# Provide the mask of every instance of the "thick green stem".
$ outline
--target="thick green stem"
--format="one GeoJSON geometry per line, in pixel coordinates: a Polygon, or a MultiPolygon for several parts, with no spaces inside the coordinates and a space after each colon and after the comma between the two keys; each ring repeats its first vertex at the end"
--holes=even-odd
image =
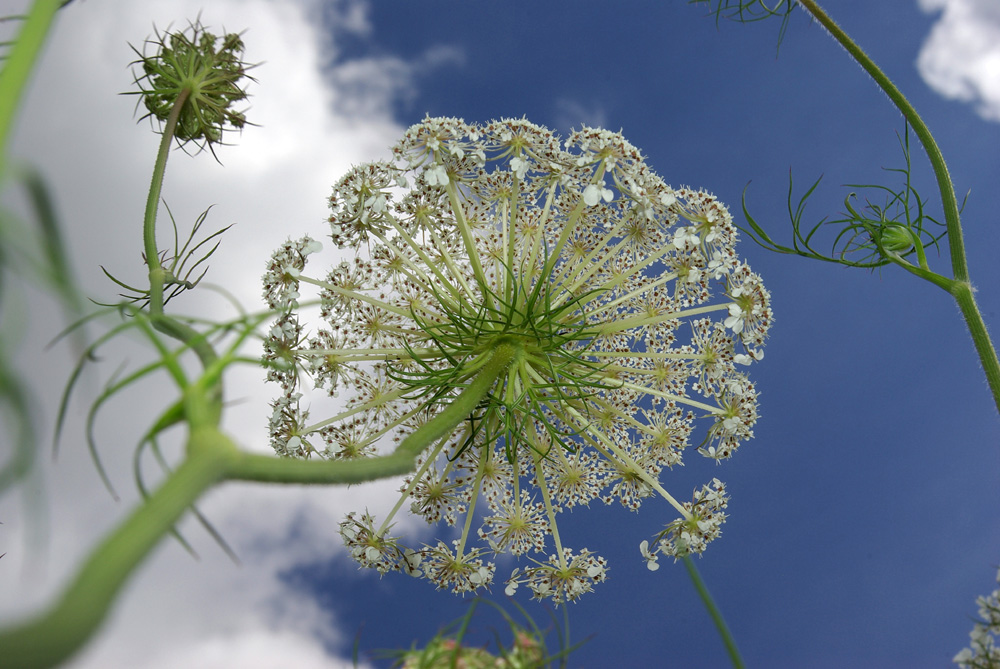
{"type": "Polygon", "coordinates": [[[921,117],[903,94],[862,49],[822,10],[815,0],[798,0],[799,4],[827,29],[834,38],[873,79],[901,112],[913,130],[927,154],[937,180],[945,218],[952,270],[953,281],[909,266],[905,268],[947,290],[957,301],[971,335],[999,413],[1000,411],[1000,362],[975,300],[969,277],[957,199],[944,157],[933,136],[921,117]]]}
{"type": "Polygon", "coordinates": [[[238,454],[235,446],[225,435],[208,426],[190,435],[189,456],[149,498],[122,524],[94,550],[60,600],[48,611],[22,625],[0,631],[0,664],[11,669],[30,669],[55,666],[72,656],[95,634],[131,574],[204,491],[224,478],[229,465],[238,454]]]}
{"type": "Polygon", "coordinates": [[[417,456],[437,440],[450,434],[452,430],[469,416],[494,385],[498,376],[518,357],[523,354],[523,349],[513,343],[501,342],[494,349],[488,361],[464,390],[440,413],[406,437],[392,454],[355,460],[335,460],[317,461],[275,457],[246,453],[234,464],[229,478],[255,481],[310,484],[355,483],[408,473],[413,470],[417,456]]]}
{"type": "Polygon", "coordinates": [[[3,667],[31,669],[56,666],[80,650],[99,628],[131,574],[201,494],[220,481],[234,479],[296,483],[354,483],[410,472],[417,457],[427,446],[444,437],[470,415],[495,384],[498,376],[524,352],[516,343],[501,341],[496,345],[488,361],[466,388],[440,413],[409,435],[392,455],[356,461],[322,462],[282,459],[243,453],[213,425],[217,417],[207,389],[195,387],[189,393],[184,406],[192,429],[185,460],[149,498],[92,553],[60,600],[48,611],[23,624],[0,631],[3,667]]]}
{"type": "Polygon", "coordinates": [[[1000,412],[1000,362],[974,297],[973,289],[968,282],[961,282],[955,281],[950,292],[957,302],[972,337],[974,345],[982,363],[988,384],[993,395],[998,412],[1000,412]]]}
{"type": "MultiPolygon", "coordinates": [[[[188,345],[194,351],[202,365],[207,371],[218,359],[218,355],[207,340],[206,336],[189,326],[161,313],[157,314],[153,313],[150,319],[153,326],[156,330],[174,338],[188,345]]],[[[220,388],[215,392],[221,398],[221,381],[220,388]]]]}

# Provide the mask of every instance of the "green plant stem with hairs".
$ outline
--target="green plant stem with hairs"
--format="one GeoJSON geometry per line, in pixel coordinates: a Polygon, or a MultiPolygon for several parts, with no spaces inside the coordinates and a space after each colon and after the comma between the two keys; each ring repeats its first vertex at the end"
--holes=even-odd
{"type": "MultiPolygon", "coordinates": [[[[902,193],[880,186],[874,187],[896,195],[892,201],[907,208],[907,225],[899,225],[880,216],[873,220],[861,215],[850,206],[850,197],[846,202],[851,217],[834,223],[848,223],[847,233],[867,232],[871,241],[853,249],[849,245],[842,252],[825,255],[815,252],[808,243],[825,219],[804,237],[798,229],[805,200],[813,193],[818,183],[813,184],[794,211],[791,202],[791,184],[789,191],[789,208],[794,230],[794,248],[775,243],[750,215],[744,203],[744,212],[751,228],[744,231],[761,245],[771,250],[852,266],[874,267],[892,263],[948,292],[956,301],[969,330],[997,408],[1000,413],[1000,362],[976,301],[969,275],[960,217],[961,210],[944,157],[926,123],[906,97],[868,55],[822,8],[816,0],[783,0],[770,7],[762,0],[690,0],[694,3],[711,2],[717,20],[724,15],[741,22],[746,22],[781,16],[782,24],[779,34],[779,45],[788,23],[789,16],[797,4],[824,28],[872,78],[904,117],[908,130],[912,128],[928,157],[935,176],[944,214],[952,276],[948,277],[931,270],[923,250],[922,228],[909,226],[909,197],[912,192],[909,180],[909,160],[908,143],[903,143],[907,163],[905,171],[907,182],[902,193]],[[917,263],[904,257],[899,250],[884,243],[884,232],[891,228],[894,233],[904,229],[912,238],[917,263]],[[876,261],[859,263],[846,260],[844,254],[862,247],[871,253],[876,261]]],[[[734,666],[741,666],[727,626],[706,592],[690,559],[685,558],[685,564],[730,653],[734,666]]],[[[923,218],[922,205],[918,198],[918,221],[923,218]]]]}
{"type": "MultiPolygon", "coordinates": [[[[848,232],[864,229],[872,240],[862,247],[872,253],[876,261],[869,264],[850,262],[843,257],[851,248],[827,256],[815,252],[809,246],[810,237],[819,229],[819,224],[806,236],[801,235],[799,227],[803,204],[818,185],[818,181],[808,190],[794,213],[791,204],[791,186],[789,192],[789,208],[795,236],[794,249],[775,243],[743,208],[752,229],[745,231],[760,244],[772,250],[853,266],[873,267],[892,263],[948,292],[956,301],[970,333],[997,408],[1000,413],[1000,362],[976,301],[969,275],[960,217],[961,210],[944,156],[926,123],[906,97],[868,55],[822,8],[816,0],[785,0],[770,8],[760,0],[718,0],[715,11],[717,18],[725,13],[742,21],[779,16],[783,18],[781,34],[796,3],[825,28],[830,34],[871,77],[899,111],[922,145],[933,170],[944,214],[952,276],[948,277],[931,270],[923,250],[919,226],[909,226],[909,196],[912,192],[909,180],[909,146],[904,143],[907,164],[905,171],[907,179],[904,191],[893,199],[895,203],[903,202],[907,212],[907,225],[902,225],[884,218],[873,220],[861,215],[847,203],[850,217],[837,223],[849,223],[848,232]],[[903,257],[899,249],[883,242],[886,229],[896,233],[904,229],[912,239],[917,263],[903,257]],[[804,242],[806,249],[798,247],[804,242]]],[[[730,632],[707,598],[706,603],[724,641],[730,632]]],[[[702,592],[696,572],[690,571],[696,586],[702,592]]],[[[922,204],[918,199],[918,220],[923,217],[922,204]]],[[[893,190],[880,186],[874,187],[895,194],[893,190]]],[[[693,570],[689,560],[684,561],[693,570]]],[[[734,665],[740,666],[734,656],[734,665]]]]}
{"type": "Polygon", "coordinates": [[[388,455],[351,461],[333,461],[317,462],[288,458],[277,459],[269,456],[245,454],[234,464],[230,478],[266,482],[329,483],[354,483],[413,472],[417,456],[431,444],[450,433],[457,425],[468,418],[493,387],[497,377],[524,355],[522,345],[501,339],[495,343],[488,362],[479,370],[468,385],[436,416],[403,439],[394,452],[388,455]]]}
{"type": "Polygon", "coordinates": [[[951,278],[932,272],[924,262],[914,265],[889,251],[884,251],[884,256],[893,263],[947,291],[956,301],[969,330],[997,408],[1000,413],[1000,362],[975,299],[969,276],[957,197],[944,157],[931,132],[917,111],[891,80],[836,22],[831,19],[815,0],[798,0],[799,4],[830,33],[833,37],[874,80],[902,114],[925,150],[935,175],[944,213],[952,270],[951,278]]]}
{"type": "Polygon", "coordinates": [[[68,659],[96,633],[128,578],[203,492],[223,479],[227,466],[239,452],[223,433],[209,426],[192,428],[187,447],[189,455],[164,483],[91,553],[65,592],[49,610],[30,622],[0,631],[0,640],[5,666],[22,668],[55,666],[68,659]]]}

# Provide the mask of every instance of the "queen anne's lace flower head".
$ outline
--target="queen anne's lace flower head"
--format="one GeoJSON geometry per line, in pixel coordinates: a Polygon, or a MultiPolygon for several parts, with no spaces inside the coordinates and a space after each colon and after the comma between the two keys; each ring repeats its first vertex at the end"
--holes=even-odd
{"type": "Polygon", "coordinates": [[[710,193],[667,186],[619,133],[583,127],[562,143],[551,131],[523,120],[499,120],[480,127],[454,118],[429,118],[410,128],[393,150],[393,160],[356,167],[335,186],[330,200],[332,241],[355,255],[318,279],[305,276],[305,263],[318,244],[309,238],[285,244],[275,255],[265,277],[265,298],[280,313],[264,351],[270,379],[283,387],[271,421],[271,443],[283,456],[352,459],[385,452],[440,414],[481,375],[502,347],[512,354],[473,410],[422,453],[391,515],[379,524],[370,514],[350,513],[339,531],[356,561],[379,571],[402,570],[459,593],[490,586],[496,568],[490,556],[507,552],[531,560],[506,580],[508,593],[524,583],[536,597],[570,602],[606,578],[608,564],[594,552],[562,545],[555,515],[598,499],[636,510],[651,495],[664,498],[679,516],[640,549],[652,569],[659,554],[700,553],[718,534],[728,500],[717,478],[684,503],[677,502],[659,483],[664,469],[680,464],[693,437],[697,453],[717,461],[729,458],[750,437],[757,418],[757,392],[742,369],[760,358],[772,316],[767,289],[734,251],[738,233],[726,208],[710,193]],[[395,514],[405,507],[429,521],[462,527],[460,539],[413,548],[388,535],[395,514]],[[341,398],[337,414],[312,424],[302,404],[307,385],[341,398]],[[301,325],[299,288],[304,281],[320,287],[320,324],[301,325]]]}

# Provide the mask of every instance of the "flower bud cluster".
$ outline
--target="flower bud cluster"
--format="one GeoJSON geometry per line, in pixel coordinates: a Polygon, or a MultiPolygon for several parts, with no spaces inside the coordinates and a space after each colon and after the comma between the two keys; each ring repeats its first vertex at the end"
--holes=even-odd
{"type": "Polygon", "coordinates": [[[505,583],[510,594],[523,584],[535,598],[571,602],[607,578],[607,562],[591,550],[566,547],[555,522],[558,513],[600,501],[636,510],[652,495],[666,500],[678,517],[642,546],[645,559],[700,551],[719,534],[728,500],[717,478],[682,505],[661,486],[661,476],[691,452],[721,462],[752,436],[757,416],[757,391],[742,369],[760,359],[772,317],[769,292],[735,251],[738,233],[724,204],[704,191],[669,187],[648,167],[641,153],[618,133],[585,127],[562,141],[547,128],[512,118],[475,126],[455,118],[428,118],[407,130],[389,160],[356,167],[337,183],[330,198],[330,238],[337,247],[354,255],[317,277],[307,276],[306,263],[318,246],[311,238],[290,242],[276,252],[265,274],[264,297],[279,314],[264,350],[269,379],[282,386],[271,421],[271,445],[287,457],[351,459],[385,453],[446,410],[482,374],[501,346],[515,353],[473,411],[423,451],[390,516],[378,523],[370,514],[350,513],[339,530],[355,561],[380,572],[402,570],[460,594],[491,586],[496,571],[495,554],[529,557],[532,566],[515,569],[505,583]],[[449,539],[413,547],[388,534],[394,518],[404,508],[434,524],[457,527],[449,539]],[[339,398],[333,415],[311,424],[302,398],[319,401],[323,393],[339,398]],[[319,287],[319,319],[309,321],[299,304],[301,283],[319,287]]]}
{"type": "Polygon", "coordinates": [[[132,64],[141,66],[142,75],[135,78],[148,116],[165,124],[180,102],[174,135],[180,144],[192,141],[205,147],[221,142],[226,127],[239,130],[247,123],[244,112],[234,109],[234,105],[247,99],[244,79],[250,79],[246,72],[251,66],[243,61],[244,44],[240,34],[230,33],[220,37],[208,32],[198,23],[192,23],[187,31],[170,32],[146,43],[155,51],[150,55],[136,51],[140,58],[132,64]]]}

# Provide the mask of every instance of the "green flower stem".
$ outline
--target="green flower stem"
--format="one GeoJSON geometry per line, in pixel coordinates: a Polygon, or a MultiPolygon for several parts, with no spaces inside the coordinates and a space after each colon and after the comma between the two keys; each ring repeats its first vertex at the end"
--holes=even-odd
{"type": "Polygon", "coordinates": [[[717,628],[725,646],[733,666],[739,669],[743,669],[745,665],[736,646],[735,641],[721,613],[715,603],[690,556],[685,554],[682,559],[690,577],[698,593],[717,628]]]}
{"type": "Polygon", "coordinates": [[[155,232],[156,220],[163,180],[171,146],[182,109],[191,93],[190,89],[184,88],[178,95],[163,129],[146,205],[143,224],[143,242],[147,265],[149,269],[150,291],[150,312],[154,315],[163,314],[163,288],[166,276],[166,272],[160,264],[155,232]]]}
{"type": "Polygon", "coordinates": [[[132,572],[174,526],[186,510],[209,488],[224,480],[301,483],[357,483],[412,471],[416,457],[430,444],[446,436],[469,415],[494,386],[498,376],[523,354],[523,347],[504,338],[495,344],[488,361],[473,379],[446,408],[403,440],[393,454],[379,458],[351,461],[308,461],[277,458],[244,453],[213,424],[219,418],[209,389],[196,385],[186,394],[185,413],[192,428],[185,460],[138,509],[93,552],[63,596],[53,608],[27,623],[0,631],[4,667],[33,668],[52,667],[68,659],[96,632],[132,572]]]}
{"type": "Polygon", "coordinates": [[[535,475],[539,483],[539,489],[542,495],[545,510],[551,530],[555,547],[555,554],[559,561],[560,568],[565,570],[567,567],[564,550],[562,546],[554,509],[544,474],[541,458],[535,457],[534,462],[535,475]]]}
{"type": "Polygon", "coordinates": [[[999,413],[1000,411],[1000,363],[997,359],[997,354],[978,306],[974,297],[974,290],[968,282],[955,282],[950,291],[957,303],[964,318],[983,366],[987,381],[993,395],[999,413]]]}
{"type": "Polygon", "coordinates": [[[968,272],[957,202],[952,182],[943,156],[932,134],[917,111],[891,80],[859,46],[824,11],[814,0],[798,0],[799,4],[813,16],[875,81],[905,117],[925,149],[937,179],[946,221],[954,278],[960,281],[968,281],[968,272]]]}
{"type": "Polygon", "coordinates": [[[8,140],[18,105],[33,68],[36,63],[46,37],[50,30],[55,14],[62,4],[62,0],[36,0],[32,4],[28,14],[0,71],[0,174],[2,174],[8,140]]]}
{"type": "Polygon", "coordinates": [[[81,648],[99,627],[131,574],[203,492],[224,478],[229,465],[238,454],[235,445],[213,426],[194,429],[189,439],[189,456],[145,502],[122,524],[94,550],[60,600],[49,611],[22,625],[0,631],[0,646],[3,666],[24,669],[56,666],[81,648]]]}
{"type": "Polygon", "coordinates": [[[473,519],[476,514],[474,513],[480,492],[481,487],[477,486],[473,488],[471,499],[467,502],[470,512],[466,514],[465,522],[459,539],[459,543],[456,546],[456,555],[459,560],[463,559],[464,551],[466,546],[466,542],[471,534],[471,527],[473,519]]]}
{"type": "Polygon", "coordinates": [[[431,468],[445,446],[444,440],[440,440],[421,465],[421,466],[414,471],[410,481],[402,495],[398,499],[393,507],[386,516],[376,533],[377,536],[384,536],[394,523],[394,518],[406,501],[408,501],[413,490],[418,487],[426,472],[431,468]]]}
{"type": "Polygon", "coordinates": [[[184,88],[178,95],[163,129],[146,204],[143,223],[143,246],[149,273],[149,304],[152,323],[157,330],[191,346],[204,367],[208,367],[217,359],[217,355],[205,338],[191,327],[163,315],[164,300],[163,295],[163,288],[168,277],[160,262],[156,239],[156,221],[163,181],[167,162],[181,112],[190,95],[190,89],[184,88]]]}
{"type": "Polygon", "coordinates": [[[975,300],[969,278],[958,204],[953,185],[942,153],[928,128],[921,117],[903,94],[874,62],[820,7],[815,0],[798,0],[799,4],[827,29],[834,38],[873,79],[901,112],[914,131],[928,156],[937,180],[945,218],[953,276],[953,280],[919,271],[911,265],[905,268],[947,290],[956,300],[968,327],[997,407],[1000,413],[1000,362],[975,300]]]}
{"type": "Polygon", "coordinates": [[[487,306],[492,307],[493,303],[491,291],[487,290],[488,283],[479,258],[478,251],[473,238],[471,229],[466,219],[458,194],[458,189],[454,182],[449,180],[446,190],[454,217],[466,250],[469,262],[477,281],[482,288],[487,306]]]}
{"type": "Polygon", "coordinates": [[[499,375],[524,354],[522,346],[508,340],[501,340],[495,344],[488,361],[461,393],[440,413],[406,437],[392,454],[355,460],[333,460],[317,461],[274,457],[257,454],[245,453],[233,464],[228,479],[308,484],[355,483],[408,473],[413,470],[416,457],[435,441],[448,435],[458,424],[467,419],[479,403],[492,389],[499,375]]]}
{"type": "MultiPolygon", "coordinates": [[[[196,354],[204,368],[208,369],[218,360],[218,356],[204,335],[191,327],[161,313],[152,315],[150,319],[155,329],[188,345],[196,354]]],[[[221,395],[221,386],[216,392],[221,395]]]]}

